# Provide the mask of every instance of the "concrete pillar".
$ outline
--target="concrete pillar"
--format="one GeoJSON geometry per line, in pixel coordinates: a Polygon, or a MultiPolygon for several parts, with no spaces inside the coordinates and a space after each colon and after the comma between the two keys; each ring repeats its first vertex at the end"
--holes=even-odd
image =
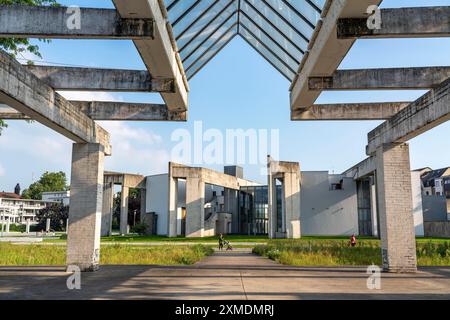
{"type": "Polygon", "coordinates": [[[376,181],[375,177],[371,177],[370,180],[371,183],[370,188],[371,211],[372,229],[372,236],[377,238],[379,237],[378,226],[378,221],[377,200],[377,193],[376,181]]]}
{"type": "Polygon", "coordinates": [[[300,210],[300,178],[298,172],[288,172],[284,173],[283,186],[284,208],[285,216],[284,222],[286,235],[286,238],[291,239],[297,239],[301,237],[300,210]]]}
{"type": "Polygon", "coordinates": [[[204,223],[205,217],[204,213],[205,197],[205,182],[199,178],[192,178],[188,177],[186,181],[186,224],[186,237],[204,237],[204,223]]]}
{"type": "Polygon", "coordinates": [[[398,145],[385,145],[378,148],[376,152],[377,170],[378,209],[379,215],[383,265],[384,271],[395,272],[416,272],[417,268],[416,257],[416,246],[414,228],[412,201],[411,175],[410,170],[409,147],[406,143],[398,145]]]}
{"type": "Polygon", "coordinates": [[[104,184],[103,189],[103,202],[102,209],[101,232],[101,236],[110,236],[112,232],[112,220],[114,200],[114,184],[111,182],[104,184]]]}
{"type": "Polygon", "coordinates": [[[10,222],[11,218],[9,216],[6,221],[6,233],[9,233],[10,232],[10,228],[11,220],[10,222]]]}
{"type": "Polygon", "coordinates": [[[71,194],[69,214],[69,221],[67,247],[67,265],[76,265],[83,271],[93,271],[97,270],[99,265],[100,248],[101,213],[102,207],[104,158],[103,147],[99,144],[85,144],[77,143],[73,145],[72,156],[71,189],[71,194]]]}
{"type": "Polygon", "coordinates": [[[122,184],[121,197],[120,218],[120,233],[121,235],[125,235],[129,233],[128,216],[129,187],[123,186],[122,184]]]}
{"type": "Polygon", "coordinates": [[[140,223],[142,223],[144,222],[144,218],[146,213],[146,189],[141,189],[139,190],[140,194],[140,223]]]}
{"type": "Polygon", "coordinates": [[[46,220],[46,232],[49,232],[50,230],[51,224],[51,220],[52,219],[48,218],[46,220]]]}
{"type": "Polygon", "coordinates": [[[272,176],[269,168],[268,181],[268,198],[269,226],[269,238],[273,239],[274,238],[276,237],[277,225],[277,216],[276,195],[276,181],[272,176]]]}
{"type": "Polygon", "coordinates": [[[29,234],[30,232],[30,219],[28,219],[30,218],[26,219],[26,233],[29,234]]]}
{"type": "Polygon", "coordinates": [[[177,219],[178,197],[178,179],[176,178],[172,178],[169,174],[169,181],[168,185],[169,191],[168,202],[169,200],[168,209],[168,236],[171,237],[177,237],[177,219]]]}

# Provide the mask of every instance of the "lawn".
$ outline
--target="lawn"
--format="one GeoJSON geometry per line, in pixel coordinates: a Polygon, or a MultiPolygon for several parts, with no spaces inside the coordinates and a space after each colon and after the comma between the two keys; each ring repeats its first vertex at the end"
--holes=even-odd
{"type": "MultiPolygon", "coordinates": [[[[271,259],[283,264],[298,266],[358,266],[375,264],[381,266],[381,256],[380,241],[375,239],[359,239],[357,247],[349,247],[348,240],[342,239],[316,238],[313,240],[304,238],[299,240],[274,240],[270,241],[265,245],[259,245],[254,248],[253,252],[271,259]]],[[[417,244],[417,257],[419,266],[450,266],[450,239],[418,239],[417,244]]]]}
{"type": "MultiPolygon", "coordinates": [[[[206,256],[212,254],[213,250],[209,247],[201,245],[183,246],[134,247],[130,245],[114,245],[101,247],[101,256],[100,260],[102,265],[138,265],[142,264],[155,265],[191,265],[202,259],[206,256]]],[[[18,266],[41,265],[65,265],[66,251],[66,246],[51,246],[31,244],[29,245],[17,245],[6,243],[0,243],[0,266],[18,266]]]]}
{"type": "MultiPolygon", "coordinates": [[[[172,238],[164,236],[151,236],[129,235],[124,236],[116,235],[118,236],[102,237],[101,240],[103,242],[117,242],[121,243],[128,242],[166,242],[169,244],[172,242],[185,242],[200,243],[198,242],[207,243],[214,243],[218,242],[218,236],[199,238],[194,238],[178,237],[172,238]]],[[[225,238],[231,242],[246,242],[265,243],[269,240],[267,236],[257,236],[235,235],[226,235],[225,238]]],[[[64,234],[58,239],[50,239],[44,241],[46,242],[66,242],[66,235],[64,234]]]]}

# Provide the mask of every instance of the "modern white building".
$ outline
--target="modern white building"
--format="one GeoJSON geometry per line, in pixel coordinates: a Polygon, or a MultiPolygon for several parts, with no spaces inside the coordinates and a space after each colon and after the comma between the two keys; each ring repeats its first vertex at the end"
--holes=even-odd
{"type": "Polygon", "coordinates": [[[28,218],[32,225],[36,223],[36,215],[38,211],[55,202],[50,201],[23,199],[16,195],[12,194],[0,193],[0,220],[4,223],[8,222],[12,224],[25,224],[28,218]]]}
{"type": "Polygon", "coordinates": [[[55,192],[43,192],[42,195],[42,200],[44,201],[59,202],[63,204],[65,206],[69,205],[70,199],[70,191],[57,191],[55,192]]]}

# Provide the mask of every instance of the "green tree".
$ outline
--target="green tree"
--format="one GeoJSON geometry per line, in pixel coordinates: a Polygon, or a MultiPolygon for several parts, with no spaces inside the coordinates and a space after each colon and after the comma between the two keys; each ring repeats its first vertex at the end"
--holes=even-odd
{"type": "MultiPolygon", "coordinates": [[[[41,58],[42,58],[37,45],[30,43],[29,39],[11,38],[0,38],[0,48],[11,55],[16,58],[17,56],[27,52],[31,53],[41,58]]],[[[58,6],[59,4],[54,0],[0,0],[0,5],[22,5],[41,6],[45,5],[50,6],[58,6]]],[[[7,123],[4,120],[0,119],[0,135],[2,134],[2,130],[7,127],[7,123]]],[[[49,42],[49,40],[44,39],[40,39],[40,41],[49,42]]],[[[27,64],[32,64],[32,62],[28,60],[27,64]]]]}
{"type": "Polygon", "coordinates": [[[29,188],[24,190],[21,196],[26,199],[42,200],[42,193],[45,192],[60,191],[64,191],[68,190],[67,181],[66,176],[64,172],[45,172],[38,181],[30,185],[29,188]]]}
{"type": "Polygon", "coordinates": [[[47,218],[50,218],[50,229],[57,231],[66,231],[66,222],[68,218],[69,210],[69,206],[65,206],[60,203],[56,203],[42,209],[37,212],[36,217],[38,223],[36,227],[37,230],[45,230],[46,226],[46,222],[47,218]]]}

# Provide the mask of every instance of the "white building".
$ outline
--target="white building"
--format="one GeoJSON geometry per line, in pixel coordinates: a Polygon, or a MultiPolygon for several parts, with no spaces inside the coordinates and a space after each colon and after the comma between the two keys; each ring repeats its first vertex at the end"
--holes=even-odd
{"type": "Polygon", "coordinates": [[[55,192],[43,192],[42,195],[42,200],[44,201],[59,202],[63,204],[64,206],[68,206],[70,201],[70,191],[57,191],[55,192]]]}
{"type": "Polygon", "coordinates": [[[37,212],[42,209],[55,202],[50,201],[22,199],[18,196],[14,194],[4,193],[0,193],[0,220],[3,222],[9,221],[9,223],[14,224],[25,224],[28,218],[32,224],[37,223],[36,216],[37,212]]]}

